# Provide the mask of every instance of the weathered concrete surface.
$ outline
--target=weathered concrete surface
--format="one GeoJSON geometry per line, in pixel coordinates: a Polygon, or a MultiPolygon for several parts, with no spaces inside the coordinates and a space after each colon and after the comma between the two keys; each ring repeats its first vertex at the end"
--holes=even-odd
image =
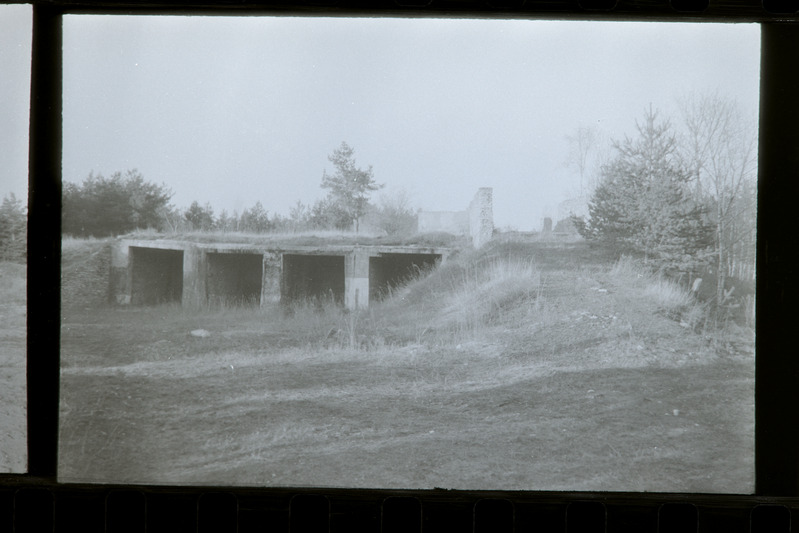
{"type": "Polygon", "coordinates": [[[494,227],[493,222],[493,207],[492,188],[485,187],[479,189],[470,203],[466,210],[453,212],[447,211],[420,211],[417,215],[417,230],[421,233],[442,231],[456,235],[466,235],[470,237],[475,248],[480,248],[492,239],[494,227]]]}
{"type": "Polygon", "coordinates": [[[493,233],[493,209],[492,188],[480,188],[471,202],[468,210],[469,216],[469,234],[471,237],[474,248],[480,248],[491,240],[493,233]]]}
{"type": "Polygon", "coordinates": [[[131,304],[131,270],[129,262],[129,246],[121,246],[117,245],[112,247],[111,252],[111,266],[110,275],[111,295],[112,301],[120,305],[131,304]]]}
{"type": "Polygon", "coordinates": [[[279,303],[281,298],[282,253],[277,252],[265,251],[263,255],[263,272],[260,302],[262,306],[269,304],[279,303]]]}
{"type": "Polygon", "coordinates": [[[184,305],[192,307],[198,307],[207,303],[207,297],[205,277],[206,277],[206,251],[197,247],[191,246],[187,246],[184,250],[183,275],[183,282],[182,301],[184,305]]]}
{"type": "Polygon", "coordinates": [[[359,250],[351,254],[346,258],[345,265],[345,294],[344,303],[346,308],[351,309],[368,308],[369,298],[369,254],[359,250]]]}

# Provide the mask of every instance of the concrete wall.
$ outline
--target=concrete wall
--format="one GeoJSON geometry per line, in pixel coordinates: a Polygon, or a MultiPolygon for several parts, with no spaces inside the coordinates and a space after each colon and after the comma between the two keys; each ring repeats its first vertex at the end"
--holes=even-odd
{"type": "Polygon", "coordinates": [[[465,235],[470,237],[475,248],[480,248],[492,239],[493,231],[493,209],[492,188],[479,188],[466,211],[450,212],[440,211],[430,212],[420,211],[417,216],[418,222],[417,228],[420,233],[441,231],[458,235],[465,235]]]}
{"type": "Polygon", "coordinates": [[[492,188],[480,188],[471,202],[468,210],[469,216],[469,234],[472,239],[473,246],[478,249],[491,240],[493,233],[493,211],[492,188]]]}
{"type": "Polygon", "coordinates": [[[110,289],[111,301],[119,305],[127,305],[131,303],[131,274],[129,254],[130,250],[129,246],[117,243],[111,249],[110,289]]]}

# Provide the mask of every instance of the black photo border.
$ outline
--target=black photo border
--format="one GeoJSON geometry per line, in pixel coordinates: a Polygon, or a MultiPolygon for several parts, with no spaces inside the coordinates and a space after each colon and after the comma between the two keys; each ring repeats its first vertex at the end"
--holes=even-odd
{"type": "Polygon", "coordinates": [[[799,359],[794,333],[799,330],[799,283],[795,276],[799,244],[796,202],[799,194],[799,0],[296,0],[248,2],[244,0],[195,0],[187,4],[173,0],[67,0],[12,2],[32,5],[33,19],[29,169],[27,414],[28,418],[28,474],[0,475],[0,530],[11,524],[17,531],[64,530],[74,521],[83,522],[85,531],[135,531],[168,530],[166,523],[181,531],[244,531],[258,523],[276,531],[386,531],[447,530],[435,520],[476,531],[685,531],[767,531],[788,531],[799,503],[799,359]],[[317,488],[309,489],[58,484],[57,477],[59,387],[61,150],[62,144],[62,18],[63,14],[174,14],[444,17],[695,22],[755,22],[761,25],[756,334],[756,485],[754,494],[702,494],[555,492],[415,491],[317,488]]]}

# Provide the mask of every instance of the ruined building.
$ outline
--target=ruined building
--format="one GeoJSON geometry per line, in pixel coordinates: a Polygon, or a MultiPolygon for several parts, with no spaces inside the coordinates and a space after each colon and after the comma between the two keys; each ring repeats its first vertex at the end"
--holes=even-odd
{"type": "Polygon", "coordinates": [[[419,211],[418,216],[418,233],[425,233],[441,231],[459,235],[469,236],[475,248],[479,248],[491,240],[493,233],[493,215],[492,188],[479,188],[468,208],[464,211],[419,211]]]}

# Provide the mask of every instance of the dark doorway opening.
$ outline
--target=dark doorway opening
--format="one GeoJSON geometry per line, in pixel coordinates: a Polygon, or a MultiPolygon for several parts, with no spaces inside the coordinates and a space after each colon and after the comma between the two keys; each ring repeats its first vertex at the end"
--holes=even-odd
{"type": "Polygon", "coordinates": [[[370,258],[369,266],[370,300],[378,300],[383,299],[390,295],[391,291],[423,272],[433,268],[441,259],[441,254],[420,254],[386,253],[379,256],[370,258]]]}
{"type": "Polygon", "coordinates": [[[308,303],[317,305],[326,302],[342,304],[344,299],[345,285],[345,256],[283,254],[283,262],[281,292],[281,303],[288,304],[308,303]]]}
{"type": "Polygon", "coordinates": [[[129,251],[131,262],[131,305],[151,305],[170,302],[180,303],[182,299],[183,281],[183,250],[169,250],[150,248],[130,247],[129,251]]]}
{"type": "Polygon", "coordinates": [[[209,304],[238,306],[247,305],[260,305],[263,273],[263,256],[259,254],[245,253],[207,253],[206,297],[209,304]]]}

